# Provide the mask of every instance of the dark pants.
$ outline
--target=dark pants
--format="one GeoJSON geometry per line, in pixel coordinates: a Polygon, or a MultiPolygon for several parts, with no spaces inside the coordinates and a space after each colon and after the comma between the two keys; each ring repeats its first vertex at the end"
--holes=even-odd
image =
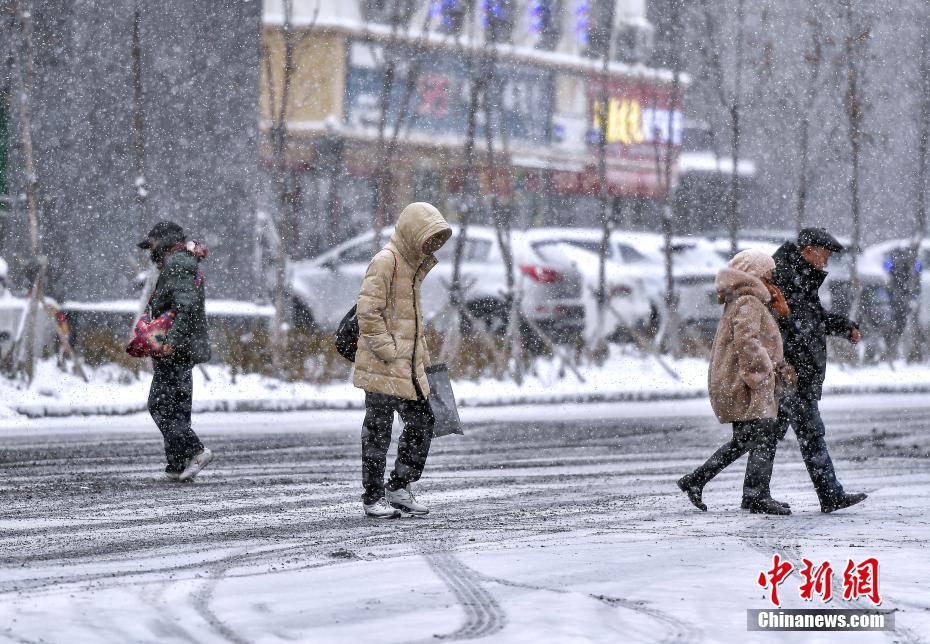
{"type": "Polygon", "coordinates": [[[167,463],[166,472],[181,472],[185,467],[188,460],[203,449],[203,445],[191,427],[192,395],[192,367],[164,361],[156,361],[148,402],[148,410],[163,436],[167,463]]]}
{"type": "Polygon", "coordinates": [[[428,402],[421,397],[417,400],[408,400],[384,394],[366,392],[366,412],[362,432],[362,475],[364,491],[363,502],[367,504],[374,503],[384,496],[385,483],[384,476],[387,455],[390,445],[395,410],[404,422],[404,427],[398,443],[397,458],[387,486],[390,490],[397,490],[417,481],[421,477],[427,458],[431,442],[434,417],[428,402]]]}
{"type": "Polygon", "coordinates": [[[788,396],[781,401],[779,412],[779,436],[784,437],[789,424],[793,427],[799,444],[801,454],[818,497],[822,505],[830,504],[835,499],[844,495],[843,486],[838,481],[825,439],[825,427],[819,412],[819,400],[797,396],[788,396]]]}
{"type": "Polygon", "coordinates": [[[758,419],[744,422],[733,422],[733,438],[719,448],[706,462],[695,470],[690,479],[695,483],[703,487],[718,474],[748,451],[749,455],[744,483],[743,498],[750,500],[761,499],[770,497],[770,483],[777,444],[776,419],[758,419]]]}

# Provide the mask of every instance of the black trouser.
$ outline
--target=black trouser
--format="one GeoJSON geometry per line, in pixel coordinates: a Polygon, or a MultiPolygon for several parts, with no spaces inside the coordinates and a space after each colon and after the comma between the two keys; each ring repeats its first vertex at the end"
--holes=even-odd
{"type": "Polygon", "coordinates": [[[782,399],[779,409],[779,436],[784,437],[789,424],[793,426],[799,445],[801,454],[821,505],[830,505],[835,499],[844,496],[843,486],[838,481],[825,439],[825,427],[819,412],[819,401],[802,396],[789,396],[782,399]]]}
{"type": "Polygon", "coordinates": [[[770,483],[777,444],[776,419],[758,419],[744,422],[733,422],[733,438],[719,448],[706,462],[695,470],[690,479],[696,484],[703,487],[719,473],[748,451],[749,455],[743,489],[743,498],[751,501],[770,497],[770,483]]]}
{"type": "Polygon", "coordinates": [[[394,469],[387,484],[388,489],[397,490],[419,480],[424,468],[430,447],[434,422],[434,417],[428,402],[422,396],[416,400],[408,400],[384,394],[366,392],[366,412],[362,432],[362,475],[364,491],[363,502],[370,505],[383,497],[385,487],[384,476],[387,455],[390,445],[395,410],[404,422],[404,428],[400,437],[394,469]]]}
{"type": "Polygon", "coordinates": [[[182,472],[189,459],[204,449],[203,445],[191,427],[192,395],[192,366],[170,362],[165,360],[156,360],[148,402],[148,410],[163,436],[167,463],[166,472],[182,472]]]}

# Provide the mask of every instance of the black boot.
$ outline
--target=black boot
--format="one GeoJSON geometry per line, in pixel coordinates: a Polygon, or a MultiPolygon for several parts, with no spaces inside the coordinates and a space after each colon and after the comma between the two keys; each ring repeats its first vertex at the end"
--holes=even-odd
{"type": "MultiPolygon", "coordinates": [[[[741,503],[741,509],[745,510],[749,510],[752,502],[752,500],[748,498],[744,497],[741,503]]],[[[769,497],[770,499],[786,508],[790,509],[790,505],[786,502],[781,501],[772,499],[769,497]]]]}
{"type": "Polygon", "coordinates": [[[770,498],[755,499],[750,503],[749,510],[752,514],[791,515],[791,510],[782,504],[770,498]]]}
{"type": "Polygon", "coordinates": [[[867,494],[863,493],[856,493],[852,494],[844,494],[841,496],[831,499],[829,502],[821,504],[821,509],[823,513],[829,513],[852,506],[861,502],[867,498],[867,494]]]}
{"type": "Polygon", "coordinates": [[[680,489],[687,494],[691,503],[701,511],[707,511],[707,507],[702,501],[702,494],[703,486],[698,485],[693,482],[690,475],[686,475],[677,481],[677,484],[680,489]]]}

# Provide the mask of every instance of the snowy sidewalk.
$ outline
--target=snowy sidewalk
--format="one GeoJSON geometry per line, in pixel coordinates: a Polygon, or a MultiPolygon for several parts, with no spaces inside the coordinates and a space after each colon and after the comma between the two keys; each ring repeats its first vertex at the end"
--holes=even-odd
{"type": "MultiPolygon", "coordinates": [[[[676,400],[706,397],[707,363],[699,359],[665,360],[680,377],[676,380],[653,358],[619,348],[602,366],[584,368],[584,382],[569,371],[561,374],[559,365],[552,361],[540,361],[521,384],[490,379],[455,381],[454,386],[461,407],[479,407],[535,404],[550,405],[659,400],[676,400]]],[[[0,418],[29,418],[131,414],[145,411],[150,377],[145,373],[139,378],[113,365],[93,370],[89,384],[59,370],[49,361],[39,366],[35,384],[27,389],[0,378],[0,418]]],[[[210,365],[206,369],[209,381],[199,369],[195,370],[195,412],[243,412],[363,409],[363,395],[347,381],[324,385],[284,382],[254,374],[232,376],[227,367],[210,365]]],[[[829,366],[825,391],[827,395],[885,393],[930,393],[930,365],[900,364],[862,367],[829,366]]]]}

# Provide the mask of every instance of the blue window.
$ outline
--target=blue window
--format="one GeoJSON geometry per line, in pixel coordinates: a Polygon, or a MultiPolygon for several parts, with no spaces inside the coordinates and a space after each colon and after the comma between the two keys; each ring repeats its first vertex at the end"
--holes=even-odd
{"type": "Polygon", "coordinates": [[[529,31],[534,34],[538,34],[537,49],[551,50],[556,47],[561,35],[561,18],[562,4],[561,0],[529,0],[528,4],[529,22],[529,31]]]}
{"type": "Polygon", "coordinates": [[[431,10],[431,15],[440,30],[452,34],[460,34],[465,26],[471,3],[467,0],[434,0],[431,10]]]}

